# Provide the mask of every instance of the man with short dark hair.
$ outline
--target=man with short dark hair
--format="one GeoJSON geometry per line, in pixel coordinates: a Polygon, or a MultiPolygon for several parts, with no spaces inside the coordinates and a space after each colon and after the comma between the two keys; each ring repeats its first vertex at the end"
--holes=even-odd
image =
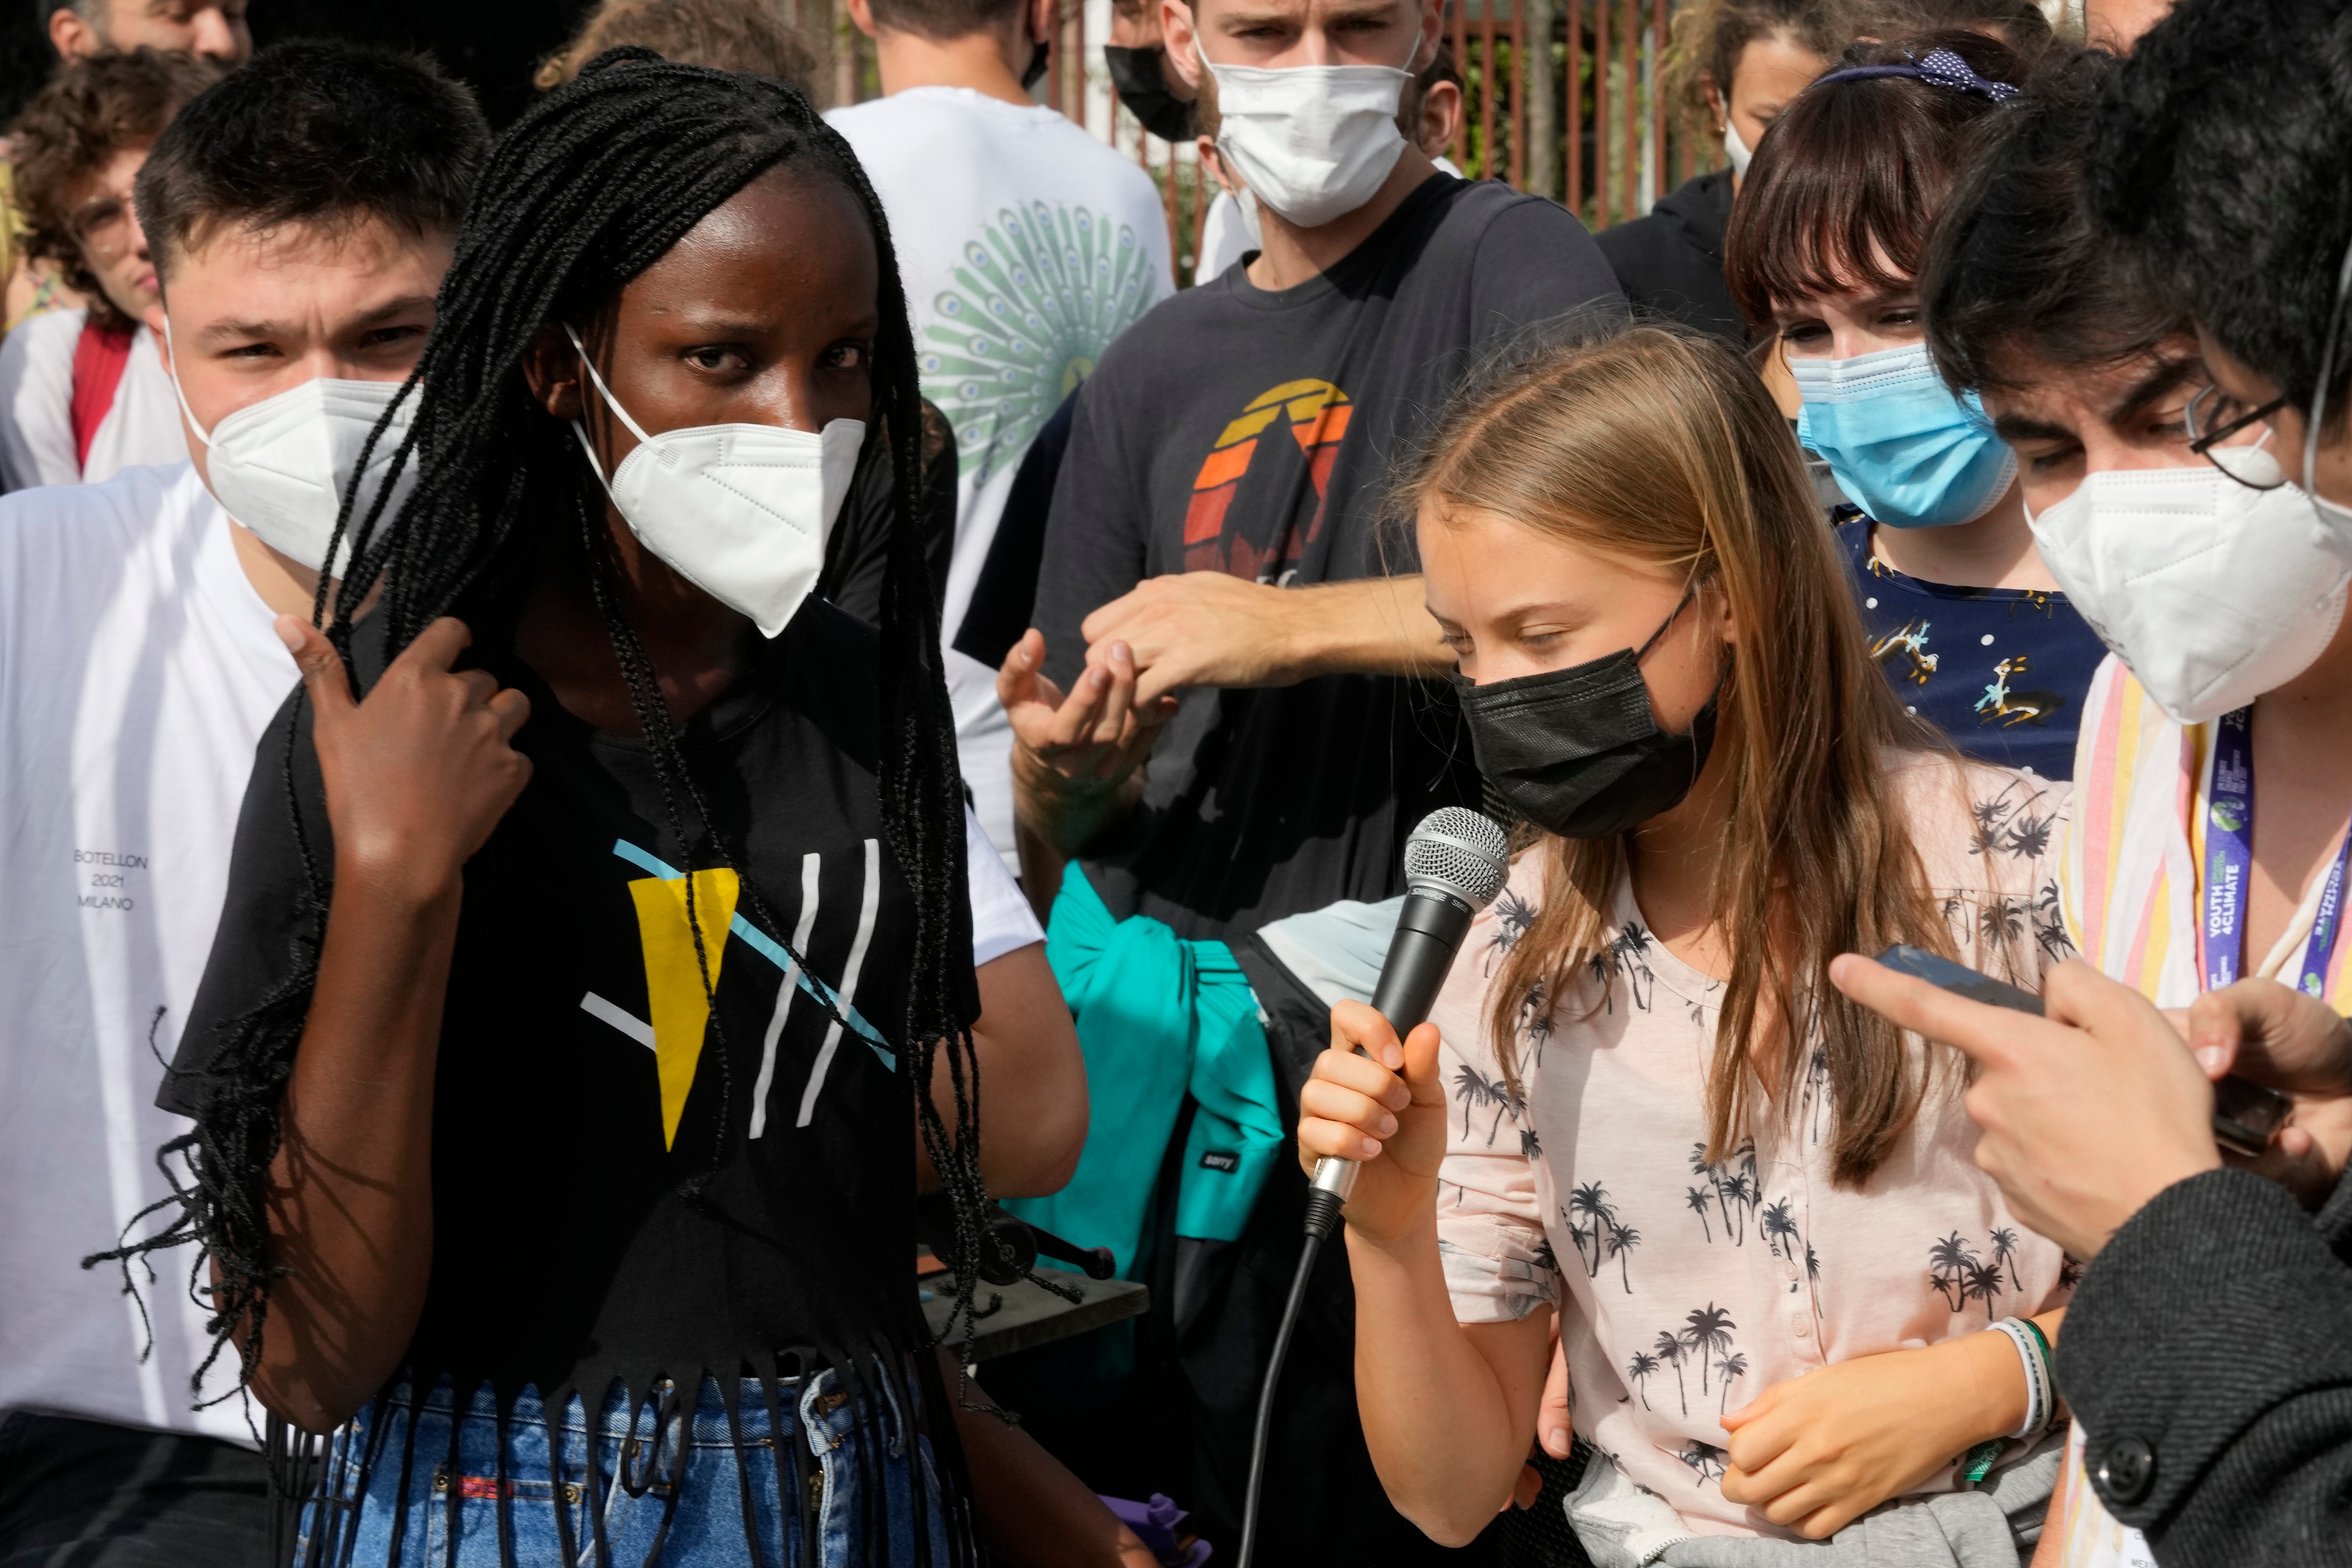
{"type": "Polygon", "coordinates": [[[2352,251],[2352,6],[2344,0],[2267,0],[2252,6],[2224,0],[2188,0],[2140,39],[2107,98],[2087,162],[2091,204],[2107,228],[2195,319],[2208,365],[2231,407],[2211,411],[2219,418],[2263,408],[2290,475],[2300,479],[2311,412],[2325,401],[2324,420],[2315,440],[2317,493],[2324,501],[2352,507],[2352,329],[2344,323],[2346,258],[2352,251]]]}
{"type": "MultiPolygon", "coordinates": [[[[2209,380],[2185,301],[2149,277],[2142,256],[2115,244],[2083,206],[2086,147],[2100,89],[2118,78],[2122,62],[2095,50],[2076,57],[2012,108],[1948,203],[1919,293],[1937,366],[1958,389],[1979,391],[1996,430],[2013,449],[2038,548],[2063,588],[2114,651],[2089,683],[2058,904],[2064,926],[2089,964],[2166,1008],[2195,1002],[2231,947],[2191,912],[2206,890],[2205,866],[2226,880],[2230,860],[2212,825],[2229,816],[2232,789],[2258,778],[2261,806],[2243,839],[2251,895],[2234,960],[2248,987],[2296,991],[2324,1019],[2352,1003],[2352,975],[2331,962],[2323,893],[2345,831],[2346,779],[2352,778],[2352,626],[2342,618],[2352,553],[2314,524],[2313,502],[2290,483],[2260,421],[2203,444],[2197,412],[2209,380]]],[[[2147,1544],[2108,1516],[2084,1461],[2112,1447],[2085,1401],[2053,1508],[2071,1542],[2106,1537],[2143,1558],[2147,1544]]],[[[2105,1303],[2116,1301],[2112,1264],[2095,1265],[2061,1349],[2070,1367],[2086,1342],[2097,1357],[2105,1303]],[[2076,1338],[2087,1299],[2091,1340],[2076,1338]]],[[[2145,1298],[2104,1323],[2140,1353],[2145,1298]]],[[[2221,1200],[2241,1202],[2275,1197],[2222,1186],[2221,1200]]]]}
{"type": "Polygon", "coordinates": [[[254,45],[247,18],[247,0],[35,0],[42,14],[47,36],[60,58],[72,59],[145,47],[211,58],[233,66],[250,58],[254,45]]]}
{"type": "Polygon", "coordinates": [[[923,394],[952,424],[959,463],[955,535],[944,588],[942,636],[965,775],[983,827],[1009,862],[1013,852],[1008,727],[993,690],[993,669],[953,649],[1016,472],[1039,430],[1119,333],[1172,288],[1167,227],[1158,189],[1135,163],[1030,96],[1053,45],[1056,0],[850,0],[851,16],[874,40],[884,97],[831,111],[826,119],[851,143],[888,217],[915,333],[923,394]]]}
{"type": "MultiPolygon", "coordinates": [[[[1969,1111],[1983,1131],[1976,1156],[2034,1228],[2087,1262],[2057,1351],[2058,1386],[2077,1418],[2090,1487],[2116,1520],[2143,1531],[2166,1567],[2341,1563],[2352,1533],[2352,1184],[2342,1179],[2352,1142],[2352,1038],[2309,954],[2336,879],[2320,873],[2300,897],[2305,956],[2275,977],[2236,980],[2200,951],[2245,934],[2230,902],[2209,930],[2185,898],[2173,961],[2128,932],[2093,936],[2125,951],[2132,975],[2188,969],[2158,1000],[2192,999],[2183,1032],[2133,988],[2072,963],[2051,974],[2046,1020],[1979,1006],[1848,956],[1832,977],[1853,999],[1971,1057],[1969,1111]],[[2289,1094],[2293,1116],[2248,1169],[2229,1169],[2214,1141],[2215,1080],[2234,1070],[2289,1094]]],[[[2352,230],[2352,0],[2184,0],[2138,40],[2102,96],[2081,161],[2089,207],[2122,267],[2148,280],[2156,306],[2193,320],[2204,376],[2181,434],[2249,493],[2230,505],[2275,507],[2276,545],[2247,541],[2224,566],[2234,573],[2291,551],[2352,548],[2352,351],[2343,317],[2352,230]]],[[[2280,737],[2252,713],[2236,773],[2250,800],[2258,770],[2268,819],[2301,811],[2305,853],[2323,864],[2343,842],[2345,779],[2322,743],[2271,755],[2282,767],[2256,769],[2254,749],[2280,737]]],[[[2302,619],[2328,581],[2315,570],[2255,611],[2259,635],[2302,619]]],[[[2228,623],[2185,582],[2161,652],[2228,623]]],[[[2185,746],[2176,796],[2201,805],[2221,752],[2185,746]]],[[[2133,851],[2200,887],[2206,866],[2184,831],[2173,845],[2133,851]]],[[[2197,834],[2215,847],[2227,812],[2218,804],[2194,814],[2197,834]]],[[[2082,856],[2100,882],[2116,881],[2118,861],[2091,845],[2082,856]]],[[[2341,679],[2305,698],[2314,710],[2341,700],[2341,679]]],[[[2143,827],[2138,800],[2099,815],[2143,827]]],[[[2340,640],[2341,588],[2320,624],[2340,640]]],[[[1965,290],[1938,287],[1937,305],[1969,306],[1965,290]]],[[[2014,284],[1978,289],[1990,313],[2014,284]]],[[[2127,904],[2118,885],[2102,916],[2127,904]]],[[[2217,869],[2237,852],[2209,848],[2217,869]]],[[[1956,324],[1937,325],[1940,354],[1956,324]]]]}
{"type": "Polygon", "coordinates": [[[194,997],[222,906],[231,841],[259,737],[296,676],[273,618],[309,615],[340,493],[351,487],[358,441],[415,361],[488,131],[468,92],[418,58],[325,42],[277,47],[193,99],[159,138],[137,181],[139,213],[162,288],[145,320],[162,346],[194,462],[127,469],[108,482],[0,497],[0,1559],[11,1563],[256,1564],[267,1552],[268,1478],[240,1399],[191,1410],[192,1398],[233,1396],[236,1365],[213,1363],[202,1281],[79,1267],[125,1232],[140,1233],[172,1190],[152,1151],[188,1128],[153,1105],[160,1065],[194,997]]]}

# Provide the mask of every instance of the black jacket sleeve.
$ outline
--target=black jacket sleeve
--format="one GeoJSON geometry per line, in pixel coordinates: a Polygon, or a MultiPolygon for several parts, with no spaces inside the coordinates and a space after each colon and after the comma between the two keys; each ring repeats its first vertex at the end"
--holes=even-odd
{"type": "Polygon", "coordinates": [[[2085,1427],[2091,1483],[2117,1519],[2146,1532],[2164,1568],[2352,1563],[2352,1179],[2342,1182],[2315,1221],[2279,1186],[2247,1173],[2223,1170],[2200,1176],[2166,1190],[2121,1228],[2088,1269],[2072,1303],[2057,1354],[2059,1387],[2085,1427]]]}

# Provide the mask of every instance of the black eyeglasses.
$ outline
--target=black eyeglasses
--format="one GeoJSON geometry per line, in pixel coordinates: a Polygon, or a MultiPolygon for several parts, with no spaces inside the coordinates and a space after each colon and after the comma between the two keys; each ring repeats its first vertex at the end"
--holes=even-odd
{"type": "Polygon", "coordinates": [[[2210,382],[2193,393],[2182,411],[2190,451],[2208,461],[2240,484],[2257,490],[2273,490],[2285,484],[2287,476],[2274,459],[2254,466],[2238,464],[2235,454],[2253,452],[2259,448],[2232,448],[2221,445],[2258,422],[2265,421],[2290,401],[2283,395],[2250,411],[2217,420],[2232,400],[2210,382]],[[2252,472],[2242,472],[2242,466],[2252,466],[2252,472]]]}

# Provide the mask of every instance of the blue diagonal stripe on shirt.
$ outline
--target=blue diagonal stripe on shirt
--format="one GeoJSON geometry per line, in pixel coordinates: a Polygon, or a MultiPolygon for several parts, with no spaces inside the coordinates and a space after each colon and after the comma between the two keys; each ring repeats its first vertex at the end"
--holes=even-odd
{"type": "MultiPolygon", "coordinates": [[[[896,1071],[897,1058],[885,1037],[826,984],[810,974],[805,965],[794,966],[782,945],[737,913],[730,923],[730,932],[797,982],[801,988],[823,1004],[835,1008],[890,1071],[896,1071]]],[[[623,839],[616,839],[613,849],[615,855],[662,880],[681,880],[684,874],[645,850],[623,839]]]]}

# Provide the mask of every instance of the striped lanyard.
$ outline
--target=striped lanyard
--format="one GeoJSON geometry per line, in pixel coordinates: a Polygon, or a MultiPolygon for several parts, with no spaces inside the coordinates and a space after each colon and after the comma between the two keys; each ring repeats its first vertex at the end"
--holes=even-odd
{"type": "MultiPolygon", "coordinates": [[[[2205,989],[2216,989],[2235,982],[2243,971],[2244,926],[2251,872],[2253,786],[2250,741],[2252,709],[2250,706],[2223,716],[2215,725],[2215,750],[2207,814],[2207,849],[2202,934],[2205,989]]],[[[2305,994],[2320,998],[2339,931],[2348,859],[2352,861],[2352,832],[2348,832],[2328,871],[2305,946],[2299,987],[2305,994]]]]}

